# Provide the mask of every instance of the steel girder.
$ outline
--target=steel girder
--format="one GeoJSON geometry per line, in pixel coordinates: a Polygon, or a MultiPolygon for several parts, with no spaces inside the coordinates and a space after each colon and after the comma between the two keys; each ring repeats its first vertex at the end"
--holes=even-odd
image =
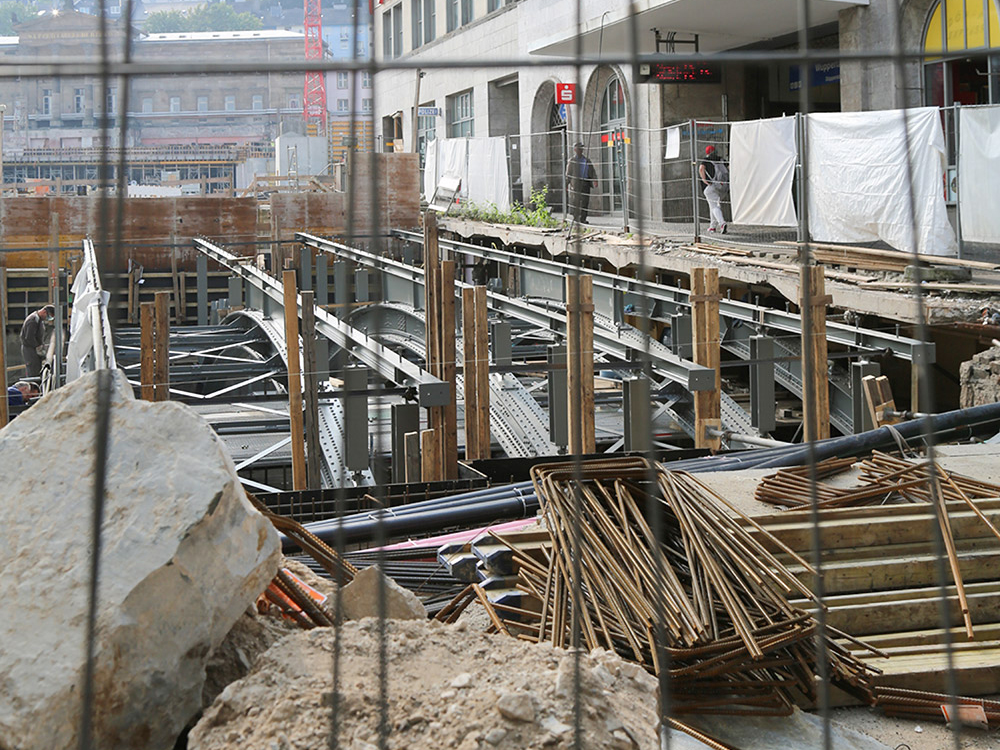
{"type": "MultiPolygon", "coordinates": [[[[936,354],[935,344],[871,329],[857,327],[827,321],[827,338],[828,342],[852,348],[889,350],[894,356],[916,363],[934,363],[936,354]]],[[[599,289],[624,303],[645,299],[661,305],[663,314],[673,314],[691,309],[690,291],[681,288],[642,282],[633,278],[589,269],[585,272],[592,275],[596,298],[599,289]]],[[[439,239],[439,246],[461,253],[503,263],[522,270],[555,277],[562,277],[574,272],[574,266],[560,262],[530,257],[492,248],[487,248],[453,240],[439,239]]],[[[771,309],[733,299],[720,299],[719,304],[721,318],[740,321],[760,327],[762,333],[769,329],[801,334],[801,317],[796,314],[771,309]]],[[[417,232],[392,231],[393,236],[411,242],[422,243],[423,239],[417,232]]]]}
{"type": "MultiPolygon", "coordinates": [[[[632,360],[639,356],[649,356],[653,370],[668,381],[679,384],[685,391],[712,390],[715,385],[714,373],[709,369],[679,358],[667,348],[633,327],[623,323],[615,323],[605,316],[595,314],[594,341],[596,350],[624,361],[632,360]]],[[[566,333],[565,306],[550,299],[531,300],[526,298],[517,299],[493,291],[487,291],[488,304],[494,310],[565,337],[566,333]]],[[[297,233],[304,243],[320,251],[346,257],[362,265],[377,269],[415,284],[422,283],[424,270],[391,259],[304,233],[297,233]]],[[[721,393],[721,420],[725,429],[742,434],[760,434],[753,426],[749,414],[727,394],[721,393]]],[[[679,421],[689,434],[694,435],[693,421],[679,421]]],[[[470,286],[461,282],[455,282],[460,287],[470,286]]]]}
{"type": "MultiPolygon", "coordinates": [[[[555,332],[564,338],[566,333],[565,306],[560,302],[554,308],[487,290],[487,296],[490,307],[509,316],[555,332]]],[[[423,282],[423,270],[394,260],[305,233],[296,233],[303,243],[320,251],[349,258],[362,265],[375,268],[393,276],[417,283],[423,282]]],[[[693,391],[714,389],[714,374],[710,369],[679,358],[667,350],[649,351],[654,367],[670,380],[681,384],[687,389],[693,391]]],[[[638,339],[628,332],[636,330],[621,324],[613,329],[595,326],[594,337],[595,349],[627,361],[646,351],[640,333],[638,339]]],[[[463,288],[470,285],[456,281],[456,286],[463,288]]]]}
{"type": "MultiPolygon", "coordinates": [[[[415,387],[420,406],[441,406],[447,404],[451,397],[449,385],[430,374],[415,364],[401,357],[369,336],[317,307],[315,313],[317,333],[332,341],[382,377],[396,384],[415,387]]],[[[284,300],[282,285],[270,276],[219,247],[201,238],[194,238],[195,247],[207,256],[238,275],[266,296],[279,309],[283,309],[284,300]]],[[[296,294],[298,310],[301,315],[301,295],[296,294]]]]}
{"type": "MultiPolygon", "coordinates": [[[[343,402],[338,399],[320,401],[318,409],[320,441],[322,452],[321,475],[324,488],[332,488],[350,486],[371,486],[375,484],[374,476],[370,468],[361,473],[359,477],[355,477],[350,473],[345,471],[346,457],[344,438],[346,431],[346,422],[343,402]]],[[[283,326],[276,323],[258,311],[245,310],[235,312],[227,317],[227,321],[242,319],[247,321],[266,336],[280,357],[287,372],[287,349],[283,326]]],[[[320,383],[320,393],[334,390],[328,383],[320,383]]]]}
{"type": "MultiPolygon", "coordinates": [[[[559,450],[550,440],[547,415],[520,381],[511,373],[491,373],[489,377],[490,393],[490,431],[509,458],[520,458],[555,455],[559,450]]],[[[377,338],[407,349],[420,357],[426,357],[425,318],[423,313],[409,305],[400,303],[381,303],[359,309],[351,318],[352,322],[375,314],[381,324],[377,338]]],[[[456,342],[456,361],[462,361],[464,341],[460,337],[456,342]]],[[[456,378],[456,390],[461,392],[464,382],[463,376],[459,374],[456,378]]]]}

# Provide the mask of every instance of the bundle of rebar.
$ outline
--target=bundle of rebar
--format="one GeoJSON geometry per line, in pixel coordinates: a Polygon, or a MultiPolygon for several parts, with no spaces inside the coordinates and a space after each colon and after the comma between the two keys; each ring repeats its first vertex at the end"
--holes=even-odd
{"type": "MultiPolygon", "coordinates": [[[[566,647],[607,648],[657,674],[666,669],[673,681],[672,711],[701,712],[787,714],[800,699],[815,700],[817,622],[812,615],[787,604],[790,593],[816,601],[811,591],[778,561],[760,540],[761,536],[811,571],[809,564],[689,474],[669,471],[641,458],[537,466],[531,472],[552,541],[544,563],[514,550],[527,603],[520,608],[495,606],[506,630],[522,638],[566,647]],[[737,515],[758,529],[755,537],[735,521],[737,515]]],[[[831,681],[866,701],[870,699],[869,680],[872,671],[829,637],[825,639],[831,681]]]]}
{"type": "Polygon", "coordinates": [[[874,689],[875,705],[881,708],[887,716],[917,719],[950,720],[952,708],[957,712],[956,720],[964,724],[970,724],[983,729],[1000,724],[1000,702],[985,699],[965,697],[955,697],[945,694],[927,692],[880,686],[874,689]]]}
{"type": "MultiPolygon", "coordinates": [[[[811,488],[811,475],[808,465],[783,469],[762,479],[755,492],[755,499],[761,502],[789,508],[809,507],[814,491],[820,508],[848,507],[878,504],[894,499],[916,502],[930,502],[932,495],[930,461],[911,461],[874,450],[871,457],[860,462],[860,483],[851,487],[836,487],[819,481],[811,488]]],[[[977,480],[952,472],[947,472],[935,463],[941,496],[946,500],[969,500],[1000,496],[1000,486],[977,480]]],[[[844,471],[856,463],[853,458],[839,459],[835,458],[817,463],[815,479],[824,479],[844,471]]]]}

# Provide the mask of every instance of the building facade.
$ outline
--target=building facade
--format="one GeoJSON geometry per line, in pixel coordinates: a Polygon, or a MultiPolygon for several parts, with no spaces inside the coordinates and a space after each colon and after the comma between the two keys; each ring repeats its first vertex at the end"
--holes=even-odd
{"type": "Polygon", "coordinates": [[[767,53],[797,50],[797,0],[723,0],[707,13],[701,0],[652,0],[640,4],[635,26],[640,53],[743,50],[762,51],[762,62],[731,63],[693,71],[680,66],[637,70],[627,65],[568,67],[521,66],[508,68],[476,66],[475,60],[567,59],[581,49],[590,57],[626,58],[632,53],[629,3],[583,0],[581,31],[577,33],[575,0],[377,0],[374,27],[377,60],[472,60],[471,67],[382,71],[375,82],[375,118],[382,149],[422,151],[433,138],[468,136],[507,136],[513,177],[522,181],[524,189],[548,187],[551,203],[560,206],[563,173],[571,141],[582,140],[601,180],[599,214],[642,209],[647,217],[669,219],[672,190],[690,196],[689,163],[671,165],[663,159],[668,127],[700,120],[742,120],[796,113],[802,86],[809,86],[813,111],[865,110],[909,106],[1000,102],[1000,34],[995,0],[959,3],[942,0],[811,0],[810,45],[830,51],[830,59],[802,71],[797,64],[766,61],[767,53]],[[897,15],[903,49],[928,55],[898,67],[890,61],[840,61],[838,51],[890,51],[894,43],[897,15]],[[555,101],[557,84],[577,84],[576,103],[568,106],[555,101]],[[622,142],[631,150],[637,173],[621,179],[622,142]]]}

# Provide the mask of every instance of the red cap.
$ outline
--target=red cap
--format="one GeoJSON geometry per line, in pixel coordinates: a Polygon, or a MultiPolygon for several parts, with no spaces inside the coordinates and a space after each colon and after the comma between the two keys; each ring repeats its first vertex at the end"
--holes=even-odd
{"type": "Polygon", "coordinates": [[[707,156],[712,154],[715,153],[715,147],[711,145],[707,145],[705,149],[705,155],[707,156]]]}

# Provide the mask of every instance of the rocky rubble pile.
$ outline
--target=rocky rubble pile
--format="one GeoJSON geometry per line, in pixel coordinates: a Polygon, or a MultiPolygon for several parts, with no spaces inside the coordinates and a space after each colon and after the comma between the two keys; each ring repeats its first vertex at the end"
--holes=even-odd
{"type": "Polygon", "coordinates": [[[979,353],[970,360],[962,363],[960,367],[960,381],[961,385],[960,402],[960,408],[967,408],[987,404],[991,404],[1000,401],[1000,347],[995,346],[987,350],[979,353]]]}
{"type": "MultiPolygon", "coordinates": [[[[572,653],[555,648],[472,631],[462,623],[448,627],[436,622],[391,620],[386,623],[390,736],[389,748],[412,750],[569,747],[572,736],[574,690],[572,653]]],[[[322,628],[287,636],[263,655],[248,677],[227,687],[189,735],[189,750],[226,750],[237,747],[288,749],[326,747],[329,740],[335,630],[322,628]]],[[[581,658],[584,748],[657,749],[656,679],[610,652],[596,651],[581,658]]],[[[339,746],[353,750],[369,750],[378,743],[379,701],[379,622],[371,618],[345,624],[341,629],[339,746]]],[[[679,742],[674,747],[703,747],[679,742]]]]}
{"type": "MultiPolygon", "coordinates": [[[[155,750],[173,747],[176,737],[201,708],[207,658],[275,574],[280,554],[277,536],[270,524],[249,503],[228,453],[207,422],[182,404],[137,402],[122,371],[113,374],[94,666],[93,746],[103,748],[155,750]]],[[[0,518],[0,600],[4,606],[0,627],[0,747],[46,750],[74,749],[78,743],[91,559],[97,374],[93,372],[52,393],[0,431],[0,518]]]]}

